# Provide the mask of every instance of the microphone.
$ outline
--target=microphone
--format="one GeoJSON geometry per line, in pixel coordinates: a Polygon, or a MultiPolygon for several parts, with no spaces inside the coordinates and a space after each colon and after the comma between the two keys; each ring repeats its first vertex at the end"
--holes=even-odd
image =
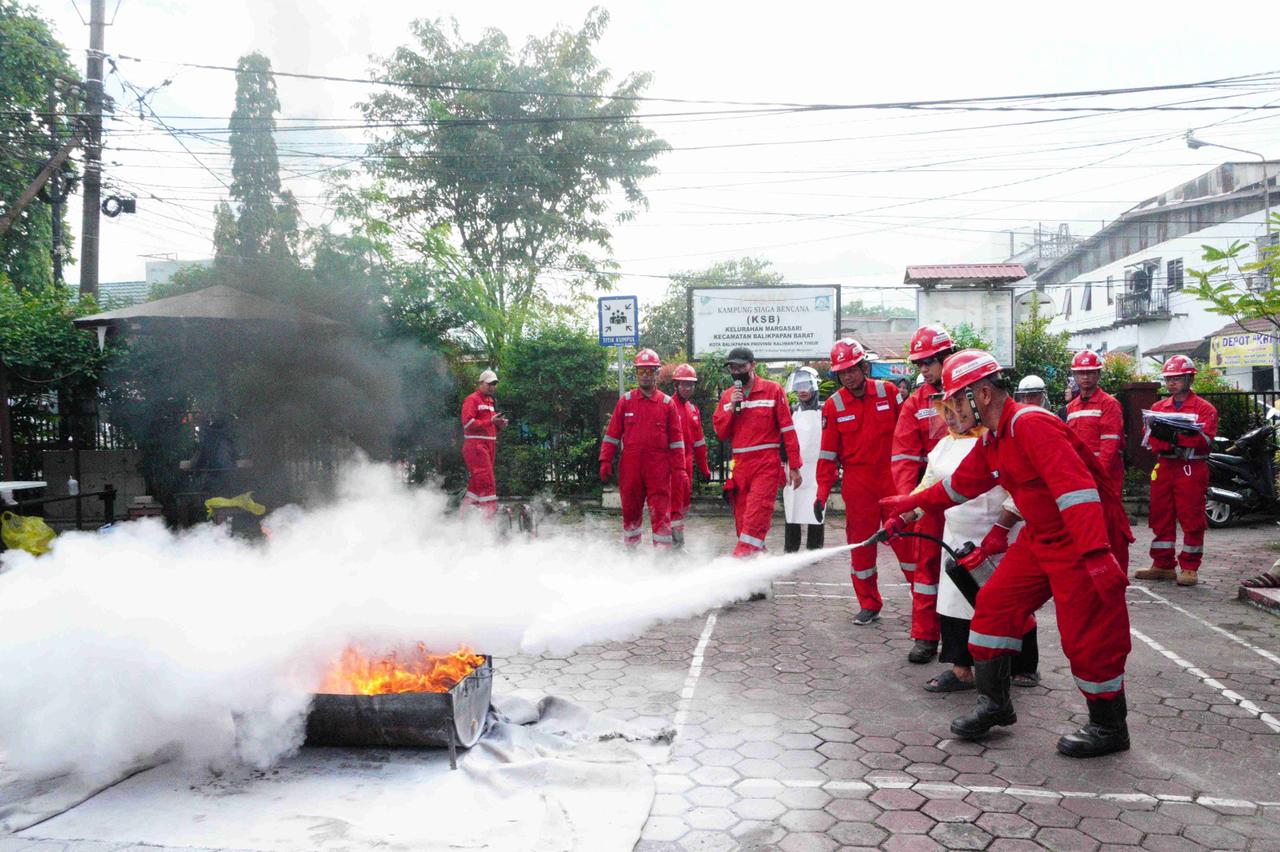
{"type": "MultiPolygon", "coordinates": [[[[736,390],[740,391],[743,387],[743,382],[739,379],[735,379],[733,384],[736,390]]],[[[742,403],[739,401],[735,403],[734,409],[735,413],[740,411],[742,403]]]]}

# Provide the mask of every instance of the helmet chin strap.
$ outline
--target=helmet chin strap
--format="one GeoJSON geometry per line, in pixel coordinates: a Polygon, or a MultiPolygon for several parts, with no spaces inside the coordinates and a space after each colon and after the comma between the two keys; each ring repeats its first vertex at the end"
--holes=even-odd
{"type": "Polygon", "coordinates": [[[982,422],[979,410],[976,404],[976,400],[970,387],[966,387],[964,391],[975,420],[980,426],[982,422]]]}

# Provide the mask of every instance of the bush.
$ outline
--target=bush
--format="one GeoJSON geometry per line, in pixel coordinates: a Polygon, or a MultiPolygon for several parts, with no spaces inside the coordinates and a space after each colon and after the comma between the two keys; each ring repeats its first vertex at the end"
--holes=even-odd
{"type": "Polygon", "coordinates": [[[1149,380],[1133,357],[1124,352],[1112,352],[1104,356],[1101,383],[1102,388],[1113,394],[1119,392],[1125,385],[1137,382],[1149,380]]]}

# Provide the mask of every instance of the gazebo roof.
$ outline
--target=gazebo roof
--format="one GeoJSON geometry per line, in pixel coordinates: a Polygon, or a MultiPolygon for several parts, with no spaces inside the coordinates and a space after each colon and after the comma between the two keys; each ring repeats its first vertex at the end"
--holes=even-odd
{"type": "Polygon", "coordinates": [[[342,325],[337,321],[221,284],[207,288],[79,318],[73,321],[76,326],[84,328],[151,319],[249,321],[254,321],[309,325],[342,325]]]}

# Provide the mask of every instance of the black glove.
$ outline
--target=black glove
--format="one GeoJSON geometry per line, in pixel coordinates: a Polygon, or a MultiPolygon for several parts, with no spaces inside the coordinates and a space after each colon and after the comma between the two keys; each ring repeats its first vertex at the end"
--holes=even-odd
{"type": "Polygon", "coordinates": [[[819,500],[815,500],[813,506],[813,513],[818,523],[823,523],[825,511],[825,503],[819,500]]]}
{"type": "Polygon", "coordinates": [[[1176,428],[1166,422],[1153,419],[1150,424],[1150,434],[1154,437],[1167,443],[1172,443],[1176,440],[1177,434],[1176,428]]]}

